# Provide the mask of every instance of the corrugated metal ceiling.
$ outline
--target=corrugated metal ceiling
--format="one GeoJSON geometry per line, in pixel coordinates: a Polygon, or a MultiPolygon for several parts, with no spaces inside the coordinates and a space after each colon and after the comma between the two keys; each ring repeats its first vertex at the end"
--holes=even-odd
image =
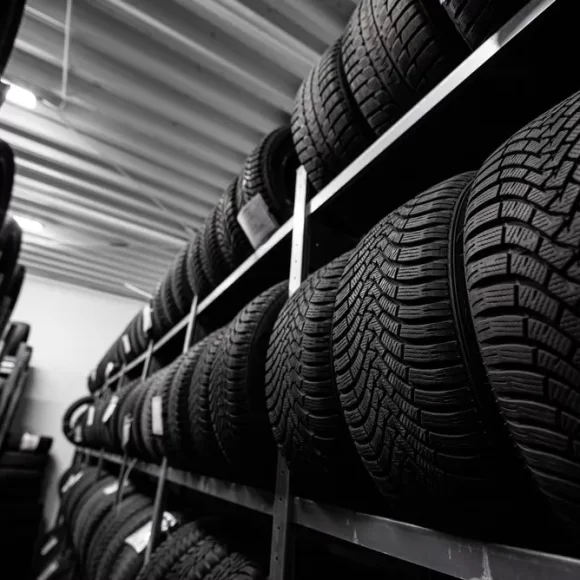
{"type": "Polygon", "coordinates": [[[11,208],[14,213],[39,220],[45,225],[42,235],[25,234],[21,260],[34,273],[114,293],[136,296],[124,286],[128,283],[151,292],[174,254],[201,224],[231,178],[239,171],[244,159],[264,134],[288,120],[297,86],[326,47],[340,35],[356,2],[347,0],[73,0],[66,99],[62,99],[62,78],[66,29],[67,0],[30,0],[5,77],[27,88],[45,100],[32,112],[7,103],[0,110],[0,137],[11,144],[17,156],[17,175],[11,208]]]}

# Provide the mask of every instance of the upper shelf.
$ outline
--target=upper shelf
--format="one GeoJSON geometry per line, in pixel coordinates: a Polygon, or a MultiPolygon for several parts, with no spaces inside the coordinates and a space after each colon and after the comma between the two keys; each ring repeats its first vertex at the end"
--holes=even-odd
{"type": "MultiPolygon", "coordinates": [[[[352,222],[369,220],[368,227],[389,211],[431,185],[453,174],[478,167],[489,153],[518,128],[580,87],[580,75],[569,74],[572,63],[567,55],[574,54],[575,23],[573,3],[562,0],[532,0],[509,22],[468,57],[449,75],[332,181],[309,201],[306,215],[323,214],[329,208],[341,212],[340,205],[345,199],[350,202],[347,215],[352,222]],[[372,183],[363,180],[372,166],[372,183]],[[549,36],[551,42],[536,42],[549,36]]],[[[221,298],[229,299],[233,288],[258,264],[281,247],[293,229],[292,217],[204,299],[199,304],[198,315],[218,305],[221,298]]],[[[184,330],[188,320],[187,316],[153,346],[154,353],[184,330]]],[[[143,353],[124,368],[128,372],[143,363],[147,355],[143,353]]],[[[121,372],[109,377],[107,384],[115,383],[121,372]]]]}
{"type": "MultiPolygon", "coordinates": [[[[301,526],[355,545],[367,548],[375,552],[407,561],[460,579],[469,580],[476,578],[495,580],[519,578],[525,579],[576,580],[580,577],[580,560],[558,555],[466,539],[404,522],[327,505],[300,498],[294,498],[291,521],[301,526]]],[[[270,516],[273,508],[273,497],[270,493],[250,487],[185,472],[170,468],[167,473],[167,481],[252,510],[270,516]]],[[[134,469],[155,477],[159,475],[161,467],[137,461],[134,469]]],[[[118,464],[122,463],[122,457],[103,452],[103,459],[118,464]]],[[[97,459],[102,452],[84,448],[78,449],[97,459]]]]}

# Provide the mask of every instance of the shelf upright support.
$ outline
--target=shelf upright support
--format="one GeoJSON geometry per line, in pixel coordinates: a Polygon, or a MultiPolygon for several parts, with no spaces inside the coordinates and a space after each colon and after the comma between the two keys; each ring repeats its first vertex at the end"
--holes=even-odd
{"type": "MultiPolygon", "coordinates": [[[[292,508],[293,502],[290,486],[291,481],[290,472],[284,457],[278,452],[276,483],[273,510],[273,521],[269,580],[290,580],[293,575],[292,555],[293,543],[291,535],[292,508]]],[[[307,275],[309,254],[309,237],[307,217],[307,194],[308,186],[306,170],[301,166],[297,170],[296,180],[289,282],[289,296],[293,295],[298,289],[307,275]]]]}
{"type": "MultiPolygon", "coordinates": [[[[152,522],[151,532],[144,559],[144,565],[147,565],[153,552],[157,546],[163,519],[165,483],[166,482],[168,466],[167,457],[163,457],[161,468],[159,472],[152,522]]],[[[198,296],[194,295],[188,319],[182,352],[185,354],[189,350],[196,322],[198,303],[198,296]]]]}

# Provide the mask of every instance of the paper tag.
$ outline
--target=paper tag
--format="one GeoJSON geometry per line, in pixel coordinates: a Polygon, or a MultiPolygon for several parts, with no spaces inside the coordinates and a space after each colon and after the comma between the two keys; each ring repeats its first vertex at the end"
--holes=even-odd
{"type": "Polygon", "coordinates": [[[75,410],[71,416],[69,423],[69,426],[74,426],[77,422],[80,416],[86,411],[88,407],[87,405],[83,405],[75,410]]]}
{"type": "Polygon", "coordinates": [[[122,436],[122,447],[125,448],[129,441],[133,419],[131,414],[126,414],[123,419],[122,436]]]}
{"type": "Polygon", "coordinates": [[[76,427],[75,425],[74,435],[74,439],[75,443],[81,443],[82,441],[82,427],[81,425],[77,425],[76,427]]]}
{"type": "Polygon", "coordinates": [[[108,379],[110,375],[113,371],[115,367],[115,364],[112,362],[108,362],[106,366],[105,373],[105,379],[108,379]]]}
{"type": "Polygon", "coordinates": [[[46,556],[59,542],[58,538],[55,536],[51,536],[48,540],[43,546],[40,551],[41,556],[46,556]]]}
{"type": "Polygon", "coordinates": [[[119,488],[119,483],[118,481],[112,484],[111,484],[103,489],[103,494],[106,495],[110,495],[117,492],[119,488]]]}
{"type": "Polygon", "coordinates": [[[117,395],[113,395],[109,401],[109,402],[102,417],[102,422],[103,424],[107,423],[113,414],[117,406],[119,401],[119,397],[117,395]]]}
{"type": "MultiPolygon", "coordinates": [[[[129,545],[139,554],[145,549],[148,544],[151,535],[152,527],[152,521],[150,521],[135,532],[126,538],[125,542],[129,545]]],[[[176,518],[170,512],[164,512],[161,524],[161,531],[165,532],[175,526],[177,522],[176,518]]]]}
{"type": "Polygon", "coordinates": [[[242,207],[237,216],[237,221],[246,235],[252,246],[255,249],[265,242],[279,226],[275,219],[270,213],[262,196],[258,193],[246,204],[242,207]]]}
{"type": "Polygon", "coordinates": [[[79,472],[75,474],[73,474],[70,476],[62,487],[61,489],[61,493],[64,494],[70,489],[83,477],[84,473],[85,472],[79,472]]]}
{"type": "Polygon", "coordinates": [[[87,418],[86,425],[88,426],[92,426],[94,422],[95,411],[95,407],[92,405],[88,407],[87,414],[87,418]]]}
{"type": "Polygon", "coordinates": [[[93,382],[95,382],[97,377],[97,370],[95,367],[91,372],[90,376],[90,380],[93,382]]]}
{"type": "Polygon", "coordinates": [[[163,429],[162,412],[162,396],[153,396],[151,400],[152,412],[152,433],[159,436],[163,435],[164,431],[163,429]]]}
{"type": "Polygon", "coordinates": [[[150,305],[146,305],[143,310],[143,330],[146,334],[151,329],[152,325],[152,310],[150,305]]]}
{"type": "Polygon", "coordinates": [[[43,570],[37,578],[37,580],[46,580],[53,574],[58,570],[59,566],[58,560],[54,560],[43,570]]]}
{"type": "Polygon", "coordinates": [[[40,436],[38,435],[27,433],[23,433],[20,443],[20,450],[33,451],[37,449],[40,442],[40,436]]]}
{"type": "Polygon", "coordinates": [[[132,350],[131,345],[129,338],[127,334],[123,334],[125,335],[122,335],[122,342],[125,354],[130,354],[132,350]]]}

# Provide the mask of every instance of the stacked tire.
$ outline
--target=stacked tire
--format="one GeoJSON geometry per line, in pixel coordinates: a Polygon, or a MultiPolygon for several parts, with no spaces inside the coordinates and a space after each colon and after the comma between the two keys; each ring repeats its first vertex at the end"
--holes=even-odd
{"type": "Polygon", "coordinates": [[[502,25],[525,4],[525,0],[450,0],[440,3],[429,0],[361,0],[354,12],[342,37],[328,49],[303,83],[296,97],[292,119],[292,134],[300,164],[304,166],[314,189],[320,190],[442,80],[475,48],[502,25]]]}
{"type": "Polygon", "coordinates": [[[0,454],[0,508],[2,515],[2,527],[0,532],[3,560],[8,570],[20,570],[24,573],[29,572],[37,541],[42,528],[43,494],[43,485],[49,461],[49,455],[52,439],[28,433],[9,433],[0,454]]]}

